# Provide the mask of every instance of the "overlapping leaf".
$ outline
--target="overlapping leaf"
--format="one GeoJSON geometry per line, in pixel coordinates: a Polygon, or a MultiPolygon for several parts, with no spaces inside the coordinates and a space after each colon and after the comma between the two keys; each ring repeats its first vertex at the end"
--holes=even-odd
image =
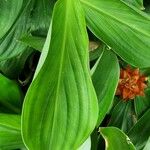
{"type": "Polygon", "coordinates": [[[25,36],[21,38],[20,41],[29,46],[41,52],[43,48],[45,42],[45,38],[33,36],[25,36]]]}
{"type": "Polygon", "coordinates": [[[26,96],[23,110],[22,121],[22,130],[24,141],[30,150],[39,150],[43,149],[47,150],[52,149],[62,149],[66,150],[70,149],[75,150],[87,139],[94,128],[96,124],[98,115],[98,107],[96,95],[90,78],[88,62],[88,40],[86,32],[86,27],[84,17],[80,3],[78,0],[59,0],[56,5],[54,10],[52,28],[52,33],[50,47],[44,47],[49,50],[47,57],[42,68],[32,83],[26,96]]]}
{"type": "Polygon", "coordinates": [[[128,63],[134,66],[141,67],[149,67],[150,65],[150,31],[150,17],[146,14],[137,9],[132,9],[134,8],[130,7],[121,1],[119,0],[106,0],[108,1],[100,0],[81,0],[82,3],[85,11],[86,15],[87,24],[89,28],[94,34],[108,45],[123,59],[128,63]]]}
{"type": "Polygon", "coordinates": [[[138,96],[135,98],[134,105],[136,113],[138,117],[142,117],[140,116],[144,114],[142,113],[145,113],[150,107],[150,89],[149,88],[145,90],[145,96],[138,96]]]}
{"type": "Polygon", "coordinates": [[[2,0],[0,3],[0,32],[1,30],[0,35],[0,39],[6,34],[14,23],[18,16],[22,7],[23,0],[13,0],[5,1],[7,0],[2,0]]]}
{"type": "Polygon", "coordinates": [[[96,64],[96,68],[92,76],[93,85],[94,85],[97,95],[99,103],[99,114],[98,125],[101,123],[112,104],[114,95],[115,95],[116,88],[118,84],[119,76],[119,66],[118,61],[116,55],[112,52],[108,50],[105,49],[104,53],[103,54],[99,59],[96,64]],[[109,86],[106,86],[107,85],[109,86]]]}
{"type": "Polygon", "coordinates": [[[30,48],[27,48],[27,49],[17,56],[0,62],[0,71],[6,76],[12,79],[18,79],[18,77],[24,67],[25,64],[28,58],[33,52],[34,50],[30,48]]]}
{"type": "Polygon", "coordinates": [[[23,94],[18,84],[14,81],[7,78],[1,74],[0,75],[0,101],[1,105],[3,105],[8,109],[9,109],[14,112],[19,113],[21,112],[21,107],[23,96],[23,94]]]}
{"type": "MultiPolygon", "coordinates": [[[[37,0],[31,0],[33,4],[32,7],[30,18],[30,23],[31,21],[30,27],[30,31],[31,31],[33,35],[42,36],[46,37],[45,36],[47,33],[49,26],[52,14],[53,7],[55,2],[57,1],[55,0],[43,0],[45,1],[37,0]]],[[[27,9],[26,11],[28,11],[27,9]]]]}
{"type": "MultiPolygon", "coordinates": [[[[28,8],[30,8],[29,5],[28,1],[26,0],[27,1],[23,1],[22,7],[17,17],[17,18],[10,29],[0,40],[0,61],[2,61],[18,55],[19,53],[23,52],[26,48],[26,46],[22,45],[18,40],[21,35],[27,32],[27,27],[28,19],[30,12],[31,11],[26,12],[24,11],[28,8]]],[[[10,8],[12,8],[16,7],[17,3],[12,4],[14,5],[10,5],[10,8]]],[[[13,17],[14,14],[9,12],[10,14],[10,18],[13,17]]]]}
{"type": "Polygon", "coordinates": [[[143,148],[147,141],[150,135],[150,122],[149,124],[150,116],[150,108],[138,121],[129,132],[128,135],[135,146],[137,150],[141,150],[143,148]]]}
{"type": "Polygon", "coordinates": [[[125,135],[122,131],[117,128],[113,127],[108,127],[104,128],[100,128],[100,132],[103,137],[105,140],[105,142],[106,150],[116,150],[116,149],[120,150],[124,149],[122,150],[136,150],[134,146],[130,140],[127,135],[125,135]]]}
{"type": "Polygon", "coordinates": [[[20,128],[21,126],[21,117],[18,115],[12,115],[2,114],[1,112],[0,117],[0,149],[2,150],[6,150],[22,148],[24,147],[24,145],[22,141],[20,128]]]}
{"type": "Polygon", "coordinates": [[[117,127],[126,133],[130,130],[132,126],[136,123],[137,119],[135,115],[133,104],[131,101],[127,102],[122,101],[124,100],[119,100],[121,101],[113,108],[113,110],[110,115],[111,115],[110,120],[108,125],[110,126],[114,126],[117,127]]]}
{"type": "Polygon", "coordinates": [[[144,10],[145,9],[143,5],[143,0],[121,0],[129,4],[130,5],[132,5],[139,9],[144,10]]]}
{"type": "MultiPolygon", "coordinates": [[[[50,21],[53,7],[55,0],[51,0],[51,2],[49,2],[49,0],[42,1],[40,0],[36,1],[32,0],[24,0],[20,12],[18,12],[18,16],[15,21],[14,24],[10,19],[12,25],[9,31],[0,38],[0,61],[6,60],[18,55],[26,50],[27,46],[20,42],[19,40],[22,36],[30,34],[36,35],[38,33],[39,36],[46,36],[50,21]]],[[[21,1],[19,0],[17,4],[17,0],[16,0],[13,2],[11,2],[9,7],[14,10],[18,4],[19,3],[20,5],[21,1]]],[[[9,11],[10,18],[14,18],[14,13],[10,13],[9,11]]],[[[1,20],[3,16],[0,16],[0,20],[1,20]]],[[[3,26],[0,24],[1,25],[0,28],[0,30],[3,26]]],[[[6,15],[5,18],[7,18],[6,15]]]]}

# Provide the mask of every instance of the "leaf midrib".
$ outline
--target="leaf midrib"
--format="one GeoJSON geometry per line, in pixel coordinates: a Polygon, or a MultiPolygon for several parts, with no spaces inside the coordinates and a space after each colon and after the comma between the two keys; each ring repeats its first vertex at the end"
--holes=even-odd
{"type": "Polygon", "coordinates": [[[109,13],[102,11],[104,10],[99,9],[95,6],[89,2],[85,1],[86,0],[81,0],[81,2],[90,7],[93,9],[94,9],[98,12],[100,12],[104,14],[117,21],[124,25],[128,26],[130,29],[131,27],[131,29],[144,34],[146,36],[150,37],[150,35],[145,32],[142,30],[140,30],[140,29],[133,26],[131,26],[125,22],[121,20],[120,19],[115,17],[116,16],[113,16],[109,13]]]}

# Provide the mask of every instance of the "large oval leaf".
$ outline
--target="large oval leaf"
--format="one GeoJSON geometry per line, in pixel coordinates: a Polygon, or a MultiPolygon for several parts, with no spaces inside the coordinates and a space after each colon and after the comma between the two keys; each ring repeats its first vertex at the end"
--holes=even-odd
{"type": "Polygon", "coordinates": [[[23,109],[22,122],[22,130],[24,141],[27,147],[31,150],[38,150],[45,149],[45,150],[58,149],[56,150],[62,149],[66,150],[70,149],[74,150],[78,148],[87,138],[90,134],[94,128],[96,124],[98,115],[98,105],[96,95],[92,83],[90,76],[88,62],[88,40],[86,32],[86,27],[83,13],[79,1],[69,0],[59,0],[56,5],[54,10],[52,28],[52,33],[50,46],[48,54],[43,66],[37,76],[32,83],[30,87],[26,96],[24,105],[23,109]]]}
{"type": "Polygon", "coordinates": [[[106,150],[123,150],[121,149],[126,150],[135,150],[135,148],[131,141],[130,140],[122,131],[117,128],[113,127],[107,127],[105,128],[100,128],[100,132],[103,137],[105,140],[106,146],[106,150]]]}
{"type": "Polygon", "coordinates": [[[119,0],[81,0],[83,4],[84,9],[85,9],[87,24],[90,29],[94,34],[108,45],[123,59],[130,64],[134,66],[141,67],[149,67],[150,65],[150,31],[150,17],[144,13],[137,9],[134,9],[130,7],[124,3],[119,0]]]}
{"type": "Polygon", "coordinates": [[[93,85],[94,85],[97,95],[99,103],[99,112],[98,127],[104,118],[106,114],[110,108],[111,107],[117,86],[118,84],[120,71],[119,73],[119,67],[118,60],[115,54],[112,52],[108,50],[105,50],[105,51],[101,57],[96,64],[96,68],[92,76],[93,85]]]}

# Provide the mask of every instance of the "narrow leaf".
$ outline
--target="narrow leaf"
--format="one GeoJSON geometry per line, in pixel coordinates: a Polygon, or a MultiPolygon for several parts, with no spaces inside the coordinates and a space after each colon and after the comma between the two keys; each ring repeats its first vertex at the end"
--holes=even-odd
{"type": "Polygon", "coordinates": [[[150,116],[150,108],[138,121],[129,132],[128,135],[135,146],[137,150],[140,150],[146,143],[150,135],[150,122],[149,124],[150,116]]]}
{"type": "Polygon", "coordinates": [[[40,71],[35,78],[32,83],[27,93],[23,109],[22,120],[22,128],[23,138],[26,145],[30,150],[39,150],[43,149],[47,150],[56,149],[76,149],[87,139],[94,128],[96,124],[98,115],[98,107],[96,95],[94,90],[90,76],[88,62],[88,40],[86,31],[86,27],[84,17],[80,3],[78,0],[59,0],[55,6],[53,14],[52,28],[52,32],[51,41],[47,57],[40,71]]]}
{"type": "Polygon", "coordinates": [[[134,112],[133,102],[130,101],[126,102],[122,101],[124,100],[120,100],[120,102],[114,107],[112,112],[109,114],[111,115],[109,124],[107,125],[112,126],[113,126],[117,127],[126,133],[131,129],[137,120],[134,112]]]}
{"type": "Polygon", "coordinates": [[[98,125],[101,123],[112,104],[114,95],[115,95],[116,88],[118,84],[119,76],[119,67],[118,60],[115,54],[112,52],[108,50],[105,50],[102,56],[98,61],[96,65],[96,68],[92,76],[93,85],[94,85],[97,95],[99,103],[99,114],[98,125]]]}

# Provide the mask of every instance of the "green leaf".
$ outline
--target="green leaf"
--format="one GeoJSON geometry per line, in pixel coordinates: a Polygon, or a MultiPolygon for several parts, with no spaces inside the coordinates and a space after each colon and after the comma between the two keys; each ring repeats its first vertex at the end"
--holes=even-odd
{"type": "Polygon", "coordinates": [[[88,59],[88,39],[86,31],[86,26],[83,13],[82,8],[79,1],[69,0],[59,0],[54,8],[52,26],[52,34],[49,49],[48,54],[44,63],[40,71],[35,78],[32,83],[27,93],[24,104],[22,118],[22,128],[23,138],[26,145],[30,150],[39,150],[43,149],[47,150],[56,149],[62,149],[66,150],[71,149],[77,149],[89,136],[92,131],[95,127],[97,121],[98,115],[98,105],[95,91],[94,90],[90,76],[89,70],[88,59]]]}
{"type": "Polygon", "coordinates": [[[150,4],[148,0],[146,1],[145,2],[145,11],[149,16],[150,14],[150,4]]]}
{"type": "Polygon", "coordinates": [[[22,6],[23,0],[2,0],[0,6],[0,39],[6,34],[14,23],[17,18],[22,6]]]}
{"type": "Polygon", "coordinates": [[[92,78],[93,84],[95,88],[95,92],[96,91],[99,103],[99,112],[98,125],[101,123],[105,116],[108,111],[112,105],[113,100],[118,83],[119,79],[119,72],[120,74],[118,60],[115,54],[109,50],[106,50],[106,48],[103,54],[96,63],[96,68],[93,74],[92,73],[92,78]]]}
{"type": "Polygon", "coordinates": [[[46,40],[44,44],[40,58],[35,72],[33,79],[33,81],[41,69],[45,61],[48,54],[49,49],[50,45],[51,38],[52,28],[52,23],[51,23],[49,28],[46,40]]]}
{"type": "Polygon", "coordinates": [[[100,0],[81,0],[82,3],[85,11],[86,16],[87,24],[89,28],[97,37],[103,41],[108,45],[124,60],[128,63],[134,66],[139,67],[149,67],[150,65],[150,39],[150,17],[144,13],[139,10],[135,9],[132,8],[127,5],[119,0],[106,0],[108,1],[100,0]]]}
{"type": "Polygon", "coordinates": [[[7,150],[20,148],[24,147],[24,145],[22,141],[20,127],[21,121],[21,117],[19,115],[5,114],[0,113],[0,149],[3,150],[7,150]]]}
{"type": "Polygon", "coordinates": [[[135,123],[137,121],[134,111],[133,102],[130,101],[126,102],[122,101],[124,100],[120,100],[120,102],[114,107],[112,112],[110,114],[111,116],[110,121],[108,125],[111,126],[113,126],[117,127],[126,133],[128,132],[135,123]]]}
{"type": "MultiPolygon", "coordinates": [[[[0,39],[0,61],[5,61],[3,60],[9,59],[13,57],[18,55],[26,49],[26,45],[25,47],[22,43],[21,44],[18,40],[21,35],[27,32],[27,26],[28,18],[30,14],[30,11],[27,12],[25,11],[28,7],[28,10],[30,10],[29,3],[28,5],[27,1],[24,1],[22,5],[22,9],[21,9],[17,18],[15,22],[8,32],[0,39]]],[[[11,17],[15,14],[11,13],[10,16],[11,17]]],[[[15,3],[14,5],[11,5],[11,7],[14,7],[15,3]]]]}
{"type": "Polygon", "coordinates": [[[6,76],[12,79],[18,79],[18,77],[24,67],[25,64],[28,58],[33,52],[33,50],[29,48],[27,48],[27,49],[17,56],[0,62],[0,71],[6,76]]]}
{"type": "Polygon", "coordinates": [[[1,74],[0,75],[0,103],[12,111],[17,113],[21,112],[21,106],[23,98],[23,94],[18,84],[14,81],[7,78],[1,74]]]}
{"type": "Polygon", "coordinates": [[[140,116],[150,108],[150,99],[149,101],[150,97],[150,88],[149,88],[145,90],[145,96],[137,96],[135,99],[134,104],[136,113],[138,117],[140,116]]]}
{"type": "Polygon", "coordinates": [[[28,35],[23,37],[19,40],[22,42],[28,46],[29,46],[41,52],[43,48],[45,42],[45,38],[41,37],[31,36],[28,35]]]}
{"type": "Polygon", "coordinates": [[[142,10],[144,10],[145,9],[143,5],[143,0],[121,0],[123,1],[130,5],[134,6],[139,9],[142,10]]]}
{"type": "MultiPolygon", "coordinates": [[[[53,7],[56,1],[57,0],[31,0],[31,4],[32,6],[30,18],[31,24],[30,28],[32,35],[37,36],[41,36],[45,37],[47,34],[47,33],[51,19],[52,15],[53,7]]],[[[27,9],[26,11],[28,11],[27,9]]]]}
{"type": "MultiPolygon", "coordinates": [[[[51,19],[51,15],[53,8],[53,7],[55,0],[53,0],[50,2],[47,0],[42,1],[40,0],[24,0],[22,6],[22,8],[15,22],[9,31],[9,32],[4,35],[0,40],[0,61],[3,61],[19,55],[27,49],[27,48],[28,47],[18,40],[25,35],[27,35],[31,34],[36,36],[37,32],[38,34],[38,36],[44,36],[46,37],[49,25],[51,19]]],[[[12,12],[11,17],[14,15],[12,12]]],[[[14,7],[15,4],[11,6],[14,7]]]]}
{"type": "Polygon", "coordinates": [[[104,50],[103,46],[101,46],[96,49],[92,51],[90,51],[89,55],[90,53],[90,61],[92,61],[96,59],[97,59],[102,56],[104,50]]]}
{"type": "Polygon", "coordinates": [[[106,150],[123,150],[121,149],[126,150],[135,150],[135,148],[131,141],[130,140],[122,131],[117,128],[113,127],[107,127],[105,128],[100,128],[100,132],[103,137],[105,140],[106,146],[106,150]]]}
{"type": "Polygon", "coordinates": [[[143,148],[147,141],[150,135],[150,122],[149,124],[150,116],[150,108],[138,121],[129,132],[128,135],[135,146],[137,150],[141,150],[139,149],[143,148]]]}

